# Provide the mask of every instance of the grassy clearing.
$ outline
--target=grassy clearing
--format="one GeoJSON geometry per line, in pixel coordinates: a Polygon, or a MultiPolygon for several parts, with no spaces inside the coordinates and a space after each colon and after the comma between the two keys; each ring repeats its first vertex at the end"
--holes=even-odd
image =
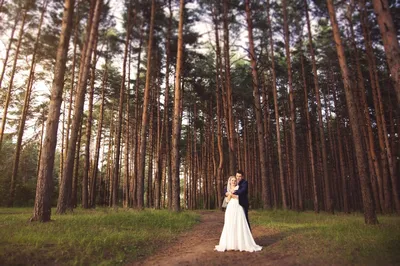
{"type": "Polygon", "coordinates": [[[324,213],[316,214],[312,212],[274,211],[253,211],[250,215],[252,224],[257,225],[261,225],[270,231],[273,243],[266,248],[268,252],[292,254],[297,255],[299,263],[310,263],[315,264],[319,261],[329,262],[329,264],[382,265],[395,265],[400,263],[400,217],[396,216],[378,216],[380,224],[375,226],[369,226],[364,224],[364,218],[362,214],[342,215],[344,214],[332,215],[324,213]]]}
{"type": "Polygon", "coordinates": [[[192,212],[171,213],[164,210],[148,210],[140,211],[120,209],[116,211],[106,208],[99,208],[95,210],[76,209],[72,214],[51,216],[54,221],[47,223],[33,223],[27,222],[32,213],[32,208],[0,208],[0,264],[36,264],[79,265],[83,264],[108,265],[122,264],[149,255],[162,245],[176,238],[180,232],[190,229],[199,219],[198,215],[192,212]]]}

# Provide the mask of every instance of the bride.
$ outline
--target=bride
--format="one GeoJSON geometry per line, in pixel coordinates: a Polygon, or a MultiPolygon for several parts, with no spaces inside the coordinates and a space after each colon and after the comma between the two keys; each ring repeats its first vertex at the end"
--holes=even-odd
{"type": "Polygon", "coordinates": [[[236,177],[231,175],[228,180],[227,188],[227,192],[230,192],[226,199],[228,202],[227,207],[225,213],[225,220],[224,225],[220,239],[219,245],[215,246],[215,250],[222,252],[226,250],[235,250],[252,252],[256,251],[260,251],[262,247],[256,244],[251,233],[249,226],[246,219],[243,207],[239,204],[238,195],[234,195],[233,192],[238,189],[236,177]]]}

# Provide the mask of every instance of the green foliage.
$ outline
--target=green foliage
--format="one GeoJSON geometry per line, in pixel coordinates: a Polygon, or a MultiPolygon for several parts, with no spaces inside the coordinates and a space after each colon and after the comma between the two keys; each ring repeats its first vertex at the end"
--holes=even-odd
{"type": "Polygon", "coordinates": [[[367,264],[380,265],[392,265],[400,263],[400,253],[398,252],[400,245],[400,218],[395,216],[379,216],[380,224],[375,226],[368,226],[364,224],[364,218],[362,214],[358,213],[347,215],[338,214],[334,215],[322,213],[318,214],[311,212],[273,211],[254,211],[250,213],[251,221],[253,225],[260,225],[274,232],[274,236],[270,238],[280,239],[274,244],[267,247],[268,252],[275,253],[275,252],[284,253],[290,251],[290,253],[299,255],[299,264],[303,264],[317,261],[323,258],[324,261],[329,261],[335,265],[343,265],[352,264],[363,265],[367,264]]]}
{"type": "MultiPolygon", "coordinates": [[[[16,190],[14,206],[33,206],[35,197],[37,174],[39,147],[37,142],[30,142],[23,145],[19,162],[19,168],[17,177],[15,181],[16,185],[16,190]]],[[[4,142],[0,156],[0,206],[6,206],[8,202],[10,185],[11,180],[12,168],[14,162],[15,144],[9,140],[4,142]]],[[[55,187],[52,197],[53,203],[56,201],[58,193],[58,183],[59,161],[59,154],[57,151],[56,155],[53,179],[53,183],[55,187]]]]}
{"type": "Polygon", "coordinates": [[[59,216],[53,214],[54,221],[47,223],[31,223],[27,222],[31,214],[31,209],[0,209],[0,225],[2,229],[0,233],[0,261],[6,264],[55,264],[59,265],[88,264],[116,265],[134,261],[155,251],[161,246],[174,239],[182,232],[191,228],[198,220],[198,216],[191,212],[172,213],[167,211],[161,211],[147,210],[138,212],[133,210],[124,210],[114,211],[110,209],[83,210],[78,208],[71,214],[59,216]]]}

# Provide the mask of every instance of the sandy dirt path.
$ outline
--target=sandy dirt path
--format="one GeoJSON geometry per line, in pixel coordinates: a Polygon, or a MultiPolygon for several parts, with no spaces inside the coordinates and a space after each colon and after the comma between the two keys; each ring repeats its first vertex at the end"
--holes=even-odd
{"type": "Polygon", "coordinates": [[[273,231],[259,226],[253,226],[252,230],[254,238],[257,244],[264,246],[262,251],[253,253],[236,251],[220,252],[214,251],[214,246],[218,244],[224,221],[224,213],[221,211],[204,211],[199,213],[201,216],[201,222],[193,227],[193,229],[185,233],[175,241],[169,245],[161,248],[156,254],[145,259],[135,262],[130,265],[177,265],[181,266],[186,265],[297,265],[295,258],[287,254],[272,254],[268,252],[268,246],[272,245],[280,240],[280,235],[273,231]]]}

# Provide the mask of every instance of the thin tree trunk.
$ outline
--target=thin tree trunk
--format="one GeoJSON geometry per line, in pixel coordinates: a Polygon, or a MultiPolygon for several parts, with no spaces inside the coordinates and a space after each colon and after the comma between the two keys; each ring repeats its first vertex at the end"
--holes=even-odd
{"type": "Polygon", "coordinates": [[[118,204],[119,175],[120,165],[120,150],[121,142],[122,126],[123,114],[124,100],[124,96],[126,89],[125,85],[126,81],[126,66],[128,54],[129,45],[130,41],[131,27],[131,15],[132,9],[131,11],[132,6],[131,1],[129,1],[128,14],[128,18],[126,26],[126,35],[124,53],[122,69],[122,76],[121,80],[119,100],[118,117],[118,121],[116,127],[117,131],[116,132],[115,157],[114,161],[115,165],[113,175],[114,175],[113,180],[113,193],[112,204],[113,208],[117,208],[118,204]]]}
{"type": "Polygon", "coordinates": [[[307,130],[307,147],[310,163],[311,173],[313,192],[314,213],[318,213],[319,211],[317,191],[317,186],[315,168],[315,167],[313,144],[311,126],[309,110],[308,98],[308,94],[305,69],[304,66],[304,57],[302,53],[301,55],[302,75],[303,79],[304,89],[304,99],[305,107],[304,105],[305,110],[307,125],[306,132],[307,130]]]}
{"type": "Polygon", "coordinates": [[[270,197],[267,186],[268,185],[267,178],[266,153],[266,149],[264,139],[264,134],[260,100],[258,79],[257,70],[256,58],[254,46],[253,33],[252,17],[250,7],[250,1],[246,0],[246,15],[248,34],[249,46],[249,50],[252,69],[253,85],[253,92],[257,125],[257,129],[258,143],[260,162],[261,174],[261,180],[262,200],[264,209],[269,209],[271,206],[270,201],[270,197]]]}
{"type": "Polygon", "coordinates": [[[335,12],[332,0],[327,0],[327,4],[329,12],[334,37],[336,44],[336,48],[338,56],[342,74],[345,90],[347,106],[348,107],[353,140],[355,146],[358,172],[361,185],[363,203],[365,223],[368,224],[377,224],[378,222],[371,193],[371,186],[369,177],[367,174],[367,166],[365,162],[364,153],[359,128],[359,122],[357,118],[357,111],[355,108],[353,96],[351,89],[349,73],[345,56],[344,49],[340,35],[335,12]]]}
{"type": "Polygon", "coordinates": [[[290,115],[291,119],[292,154],[293,174],[292,172],[293,184],[293,189],[294,201],[292,207],[293,209],[298,210],[298,188],[297,165],[297,152],[296,129],[296,122],[294,100],[294,92],[292,82],[291,58],[290,51],[290,42],[288,20],[287,9],[287,5],[286,0],[282,1],[283,6],[284,26],[285,38],[285,42],[286,58],[288,75],[289,95],[290,115]]]}
{"type": "Polygon", "coordinates": [[[101,8],[102,4],[102,0],[95,0],[95,6],[94,10],[93,21],[91,24],[90,34],[88,39],[87,48],[84,52],[87,55],[83,56],[84,60],[81,65],[74,111],[74,118],[72,122],[71,133],[68,150],[67,159],[64,166],[62,183],[60,185],[60,190],[57,207],[57,214],[64,214],[69,209],[71,209],[70,199],[72,183],[72,177],[73,171],[77,137],[83,112],[84,103],[87,84],[87,80],[94,44],[97,34],[101,8]]]}
{"type": "Polygon", "coordinates": [[[91,194],[90,192],[91,198],[91,207],[94,208],[96,204],[96,190],[97,184],[98,168],[100,152],[100,148],[102,132],[104,116],[105,93],[105,88],[108,77],[108,58],[106,58],[105,61],[105,66],[102,83],[101,88],[102,88],[101,97],[101,102],[99,118],[96,140],[95,156],[92,175],[91,194]]]}
{"type": "Polygon", "coordinates": [[[76,153],[74,167],[74,171],[72,183],[71,201],[71,205],[73,208],[77,207],[78,199],[78,184],[80,180],[79,179],[79,174],[80,154],[81,147],[82,133],[82,127],[80,127],[77,144],[76,145],[77,149],[76,147],[77,152],[76,153]]]}
{"type": "Polygon", "coordinates": [[[229,152],[229,171],[234,174],[236,170],[236,156],[234,136],[235,136],[235,128],[233,116],[233,102],[231,81],[230,62],[230,55],[229,32],[229,28],[228,21],[229,23],[228,13],[229,9],[228,5],[230,0],[224,0],[223,5],[223,18],[224,40],[224,52],[225,74],[225,82],[226,106],[227,109],[226,114],[226,124],[228,140],[229,152]]]}
{"type": "MultiPolygon", "coordinates": [[[[21,45],[24,33],[24,28],[28,12],[28,7],[26,4],[25,8],[24,15],[23,15],[21,27],[19,32],[18,41],[14,57],[14,60],[12,70],[10,75],[10,79],[6,96],[6,100],[4,105],[3,114],[0,132],[0,151],[1,149],[6,123],[7,115],[13,87],[13,83],[15,76],[16,69],[21,45]]],[[[6,66],[7,65],[4,65],[4,70],[6,66]]]]}
{"type": "MultiPolygon", "coordinates": [[[[13,27],[11,31],[11,34],[7,48],[5,56],[3,63],[3,68],[0,77],[0,89],[2,84],[2,83],[7,66],[9,55],[9,54],[11,50],[12,44],[14,40],[14,36],[16,28],[18,24],[20,12],[20,9],[19,9],[14,21],[13,27]]],[[[0,151],[1,149],[1,148],[3,136],[1,134],[0,139],[0,151]]]]}
{"type": "Polygon", "coordinates": [[[138,182],[137,187],[137,209],[144,209],[144,173],[146,150],[146,136],[148,124],[148,111],[150,91],[151,65],[154,28],[155,10],[156,6],[155,0],[152,0],[151,13],[151,19],[150,23],[149,36],[147,58],[148,58],[147,65],[146,79],[143,102],[142,121],[140,140],[139,165],[138,164],[137,179],[138,182]]]}
{"type": "Polygon", "coordinates": [[[36,58],[37,50],[41,33],[42,26],[44,15],[46,11],[48,2],[49,1],[45,0],[42,7],[42,11],[38,28],[37,36],[34,47],[30,69],[28,80],[27,88],[25,94],[24,104],[20,121],[18,129],[18,135],[17,139],[16,150],[14,158],[13,169],[11,180],[9,206],[13,206],[15,194],[15,181],[17,177],[20,155],[23,135],[24,133],[26,118],[27,118],[30,101],[34,78],[34,72],[36,65],[36,58]]]}
{"type": "Polygon", "coordinates": [[[173,122],[172,129],[172,151],[171,155],[172,167],[172,211],[176,212],[180,211],[180,170],[179,149],[178,145],[180,136],[182,116],[181,89],[181,78],[183,50],[183,24],[185,4],[185,0],[180,0],[180,9],[178,32],[178,45],[176,67],[175,81],[174,104],[173,122]]]}
{"type": "Polygon", "coordinates": [[[322,164],[325,187],[325,208],[327,212],[333,213],[334,211],[332,204],[331,193],[331,189],[329,185],[328,169],[327,162],[327,156],[325,140],[323,124],[322,115],[322,109],[320,95],[320,91],[317,70],[313,45],[312,39],[312,35],[309,16],[308,11],[308,7],[307,0],[304,1],[306,8],[307,25],[308,29],[309,48],[311,56],[312,62],[312,66],[313,70],[315,95],[317,101],[318,113],[319,133],[320,141],[322,152],[322,164]]]}
{"type": "MultiPolygon", "coordinates": [[[[156,195],[155,208],[157,209],[161,208],[161,181],[162,167],[161,169],[162,162],[167,160],[167,157],[170,157],[169,145],[169,137],[163,137],[165,136],[169,136],[169,100],[169,93],[170,59],[170,50],[172,23],[172,19],[173,15],[172,10],[171,0],[169,0],[168,3],[169,13],[168,26],[166,38],[166,61],[165,66],[166,70],[165,81],[165,87],[164,110],[162,122],[162,127],[160,139],[160,150],[156,163],[156,192],[155,190],[156,195]]],[[[170,168],[170,164],[166,167],[170,168]]]]}
{"type": "MultiPolygon", "coordinates": [[[[385,50],[386,57],[391,75],[390,75],[394,83],[394,87],[396,92],[398,107],[400,104],[400,47],[395,26],[392,18],[387,0],[372,0],[375,12],[380,29],[385,50]]],[[[393,196],[397,213],[400,213],[400,199],[398,183],[398,175],[395,170],[396,166],[392,159],[391,151],[386,131],[384,137],[385,135],[386,150],[388,158],[390,175],[392,183],[393,196]]],[[[384,120],[383,115],[381,111],[381,115],[384,120]]],[[[378,91],[378,98],[380,94],[378,91]]]]}
{"type": "Polygon", "coordinates": [[[137,192],[138,194],[137,185],[138,158],[139,146],[139,140],[140,140],[138,132],[139,130],[139,99],[138,94],[139,96],[140,74],[141,56],[143,41],[143,24],[140,32],[139,51],[138,55],[137,68],[136,66],[137,71],[135,85],[135,117],[134,142],[134,153],[132,157],[133,165],[134,166],[133,170],[133,174],[131,187],[132,207],[137,207],[137,192]]]}
{"type": "Polygon", "coordinates": [[[88,184],[89,186],[90,166],[90,150],[92,130],[93,110],[93,104],[95,76],[97,59],[97,37],[93,47],[93,58],[91,68],[90,84],[88,108],[88,115],[86,123],[86,133],[85,154],[84,169],[82,185],[82,207],[86,209],[90,206],[89,199],[89,191],[88,184]]]}
{"type": "Polygon", "coordinates": [[[38,176],[39,175],[40,161],[43,145],[44,128],[45,122],[46,122],[45,117],[45,112],[43,107],[42,110],[42,118],[41,116],[42,122],[41,133],[40,142],[38,158],[37,168],[36,172],[38,176]]]}
{"type": "Polygon", "coordinates": [[[46,124],[46,132],[43,149],[40,160],[40,165],[37,183],[35,203],[33,215],[30,221],[39,221],[46,222],[51,220],[51,197],[53,190],[53,186],[52,182],[54,162],[55,150],[57,139],[57,132],[64,82],[64,77],[66,65],[69,40],[71,35],[72,21],[74,9],[74,0],[65,0],[60,39],[58,46],[55,67],[55,75],[53,81],[51,92],[51,99],[48,118],[46,124]]]}
{"type": "MultiPolygon", "coordinates": [[[[338,110],[336,110],[337,118],[336,128],[337,130],[337,135],[339,151],[340,171],[342,182],[342,187],[341,191],[343,195],[343,211],[346,213],[350,213],[349,208],[348,191],[347,184],[346,171],[346,167],[344,161],[344,154],[342,140],[342,134],[341,136],[342,128],[341,129],[342,122],[341,117],[341,112],[338,110]]],[[[334,106],[338,108],[335,85],[334,87],[333,85],[333,90],[334,106]]]]}
{"type": "Polygon", "coordinates": [[[278,156],[279,172],[281,188],[282,198],[283,210],[288,208],[286,191],[286,187],[283,168],[282,155],[281,141],[280,130],[280,122],[278,102],[277,96],[276,73],[275,67],[274,46],[273,38],[272,33],[272,25],[270,15],[270,4],[269,0],[267,2],[267,17],[269,28],[269,36],[271,55],[272,79],[274,103],[275,118],[276,128],[276,134],[277,142],[278,156]]]}
{"type": "MultiPolygon", "coordinates": [[[[374,136],[372,130],[371,122],[369,113],[365,91],[366,91],[363,78],[358,50],[356,44],[354,31],[351,16],[348,16],[348,18],[352,40],[352,45],[357,68],[357,80],[358,90],[360,94],[361,106],[361,111],[364,116],[365,123],[364,127],[367,134],[365,141],[368,148],[368,154],[367,152],[368,159],[372,173],[372,185],[375,201],[376,210],[380,210],[380,202],[384,200],[382,197],[380,199],[378,191],[375,180],[377,181],[382,180],[379,162],[377,156],[375,152],[374,136]]],[[[354,13],[351,8],[349,14],[354,13]]]]}
{"type": "MultiPolygon", "coordinates": [[[[384,134],[386,134],[386,126],[381,99],[380,87],[376,64],[370,37],[367,19],[367,14],[365,4],[365,0],[360,1],[361,12],[361,26],[363,31],[363,35],[366,49],[369,73],[373,99],[375,110],[376,116],[376,120],[378,132],[378,140],[380,151],[380,160],[382,163],[382,176],[380,180],[378,177],[379,192],[380,196],[383,200],[381,202],[381,208],[383,212],[389,211],[390,207],[390,198],[388,165],[388,159],[386,156],[386,150],[385,146],[386,144],[384,134]]],[[[389,156],[391,157],[391,153],[389,156]]]]}
{"type": "MultiPolygon", "coordinates": [[[[65,161],[67,158],[69,139],[71,120],[73,101],[73,96],[75,95],[74,91],[75,85],[75,75],[76,61],[77,55],[76,51],[78,40],[78,35],[79,31],[78,28],[80,20],[79,13],[80,12],[77,12],[75,21],[74,32],[73,54],[72,61],[71,72],[71,84],[70,95],[68,113],[67,127],[65,139],[66,140],[64,152],[63,156],[65,161]]],[[[77,5],[77,11],[79,11],[80,0],[78,0],[77,5]]]]}
{"type": "Polygon", "coordinates": [[[124,163],[125,167],[124,179],[123,202],[123,207],[126,208],[129,206],[129,178],[130,172],[129,165],[130,136],[130,99],[130,83],[131,75],[130,71],[131,61],[131,48],[129,48],[128,73],[128,81],[126,93],[127,94],[126,101],[126,112],[125,133],[125,147],[124,151],[125,151],[124,163]]]}

